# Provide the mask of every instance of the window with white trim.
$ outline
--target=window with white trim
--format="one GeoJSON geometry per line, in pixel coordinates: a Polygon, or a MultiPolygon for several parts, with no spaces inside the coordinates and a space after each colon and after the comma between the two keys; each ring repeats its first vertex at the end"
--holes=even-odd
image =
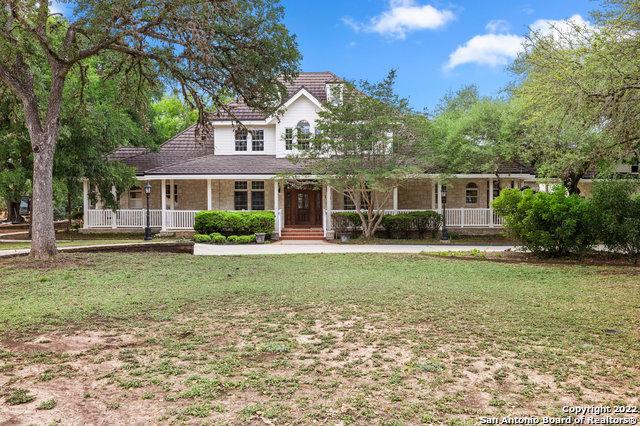
{"type": "MultiPolygon", "coordinates": [[[[171,199],[171,186],[170,184],[166,184],[165,189],[166,198],[169,200],[171,199]]],[[[178,201],[178,185],[176,184],[174,184],[174,193],[173,191],[174,198],[174,202],[177,203],[178,201]]]]}
{"type": "Polygon", "coordinates": [[[235,181],[234,204],[234,210],[248,210],[248,181],[235,181]]]}
{"type": "Polygon", "coordinates": [[[352,199],[346,194],[344,194],[343,197],[343,205],[344,210],[355,210],[355,205],[352,199]]]}
{"type": "Polygon", "coordinates": [[[478,202],[478,185],[472,182],[468,184],[467,185],[465,191],[465,200],[466,204],[477,204],[478,202]]]}
{"type": "Polygon", "coordinates": [[[252,130],[251,133],[251,137],[252,151],[264,151],[264,130],[252,130]]]}
{"type": "Polygon", "coordinates": [[[251,181],[251,210],[265,210],[265,188],[264,181],[251,181]]]}
{"type": "Polygon", "coordinates": [[[129,209],[142,209],[143,205],[142,192],[143,194],[142,188],[138,186],[130,187],[129,194],[129,209]]]}
{"type": "Polygon", "coordinates": [[[235,151],[247,151],[247,144],[248,134],[246,130],[247,129],[239,129],[235,131],[235,151]]]}
{"type": "Polygon", "coordinates": [[[309,148],[309,141],[311,134],[310,126],[309,122],[305,120],[300,120],[296,126],[297,136],[297,145],[298,149],[304,150],[309,148]]]}
{"type": "Polygon", "coordinates": [[[294,133],[292,128],[286,128],[285,131],[285,149],[288,150],[292,150],[294,141],[293,140],[293,135],[294,133]]]}

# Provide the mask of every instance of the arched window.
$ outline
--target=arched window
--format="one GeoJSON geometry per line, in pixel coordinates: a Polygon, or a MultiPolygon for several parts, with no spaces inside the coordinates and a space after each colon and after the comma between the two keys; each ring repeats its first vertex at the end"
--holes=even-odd
{"type": "Polygon", "coordinates": [[[297,139],[298,149],[309,149],[309,139],[311,132],[310,126],[309,122],[305,120],[300,120],[296,126],[297,132],[297,139]]]}
{"type": "Polygon", "coordinates": [[[478,200],[478,185],[472,182],[468,184],[467,184],[465,192],[466,198],[465,196],[466,204],[477,204],[478,200]]]}

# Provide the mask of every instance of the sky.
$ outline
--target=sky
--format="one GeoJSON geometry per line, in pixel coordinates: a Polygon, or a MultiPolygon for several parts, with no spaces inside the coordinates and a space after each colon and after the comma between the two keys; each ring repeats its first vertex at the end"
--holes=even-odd
{"type": "Polygon", "coordinates": [[[543,31],[568,19],[589,25],[591,11],[598,7],[598,3],[590,0],[548,0],[544,1],[506,0],[433,1],[417,0],[282,0],[285,10],[285,24],[296,37],[303,57],[301,67],[303,71],[331,71],[346,79],[380,81],[392,68],[398,71],[397,92],[402,96],[410,99],[411,105],[418,110],[433,109],[445,94],[474,83],[483,96],[500,96],[508,83],[514,79],[507,66],[522,48],[522,37],[532,29],[543,31]]]}
{"type": "MultiPolygon", "coordinates": [[[[354,80],[381,81],[392,68],[398,71],[396,91],[402,96],[409,99],[412,107],[418,110],[433,110],[444,95],[471,84],[476,85],[483,96],[502,96],[506,86],[515,79],[507,67],[522,49],[523,36],[532,30],[547,31],[567,20],[589,25],[591,11],[599,7],[597,0],[321,0],[280,0],[285,9],[285,24],[296,37],[303,58],[301,66],[302,71],[331,71],[343,78],[354,80]]],[[[60,4],[53,0],[53,8],[65,13],[60,4]]]]}

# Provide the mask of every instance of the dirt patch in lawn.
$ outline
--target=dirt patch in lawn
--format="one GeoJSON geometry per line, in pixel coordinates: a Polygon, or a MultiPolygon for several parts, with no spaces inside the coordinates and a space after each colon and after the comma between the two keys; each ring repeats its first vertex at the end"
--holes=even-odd
{"type": "Polygon", "coordinates": [[[581,405],[622,398],[629,404],[638,403],[637,391],[629,393],[633,368],[617,365],[622,374],[614,377],[597,374],[607,368],[609,361],[603,354],[589,353],[580,360],[573,352],[535,345],[524,350],[486,338],[453,339],[446,332],[435,332],[428,321],[402,321],[392,313],[368,312],[355,306],[345,310],[316,307],[300,311],[282,307],[265,310],[257,306],[234,310],[232,305],[228,309],[185,313],[170,321],[127,324],[100,329],[41,334],[2,340],[0,379],[0,423],[45,424],[59,420],[70,424],[98,423],[108,418],[111,423],[211,422],[216,423],[331,423],[348,422],[363,424],[397,421],[408,423],[476,422],[481,415],[520,414],[551,414],[562,404],[581,405]],[[34,399],[14,406],[6,402],[15,390],[23,390],[34,399]],[[50,409],[37,409],[52,399],[56,405],[50,409]]]}

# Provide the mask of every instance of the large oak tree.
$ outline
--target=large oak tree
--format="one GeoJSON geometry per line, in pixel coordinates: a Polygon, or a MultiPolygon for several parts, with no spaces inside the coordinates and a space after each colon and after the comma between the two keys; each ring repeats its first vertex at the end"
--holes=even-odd
{"type": "Polygon", "coordinates": [[[121,75],[123,101],[135,101],[142,87],[152,84],[158,79],[179,89],[184,97],[200,112],[199,127],[205,134],[207,130],[205,108],[209,104],[222,109],[229,95],[241,97],[249,106],[272,112],[286,92],[281,78],[290,79],[297,71],[299,56],[295,41],[281,22],[283,11],[276,0],[110,0],[77,0],[62,2],[68,12],[62,17],[52,13],[47,1],[29,0],[4,0],[0,12],[0,83],[20,99],[33,155],[32,257],[47,258],[56,253],[52,203],[52,173],[60,123],[65,84],[71,73],[77,73],[82,78],[85,62],[99,56],[104,67],[99,74],[103,79],[121,75]]]}

